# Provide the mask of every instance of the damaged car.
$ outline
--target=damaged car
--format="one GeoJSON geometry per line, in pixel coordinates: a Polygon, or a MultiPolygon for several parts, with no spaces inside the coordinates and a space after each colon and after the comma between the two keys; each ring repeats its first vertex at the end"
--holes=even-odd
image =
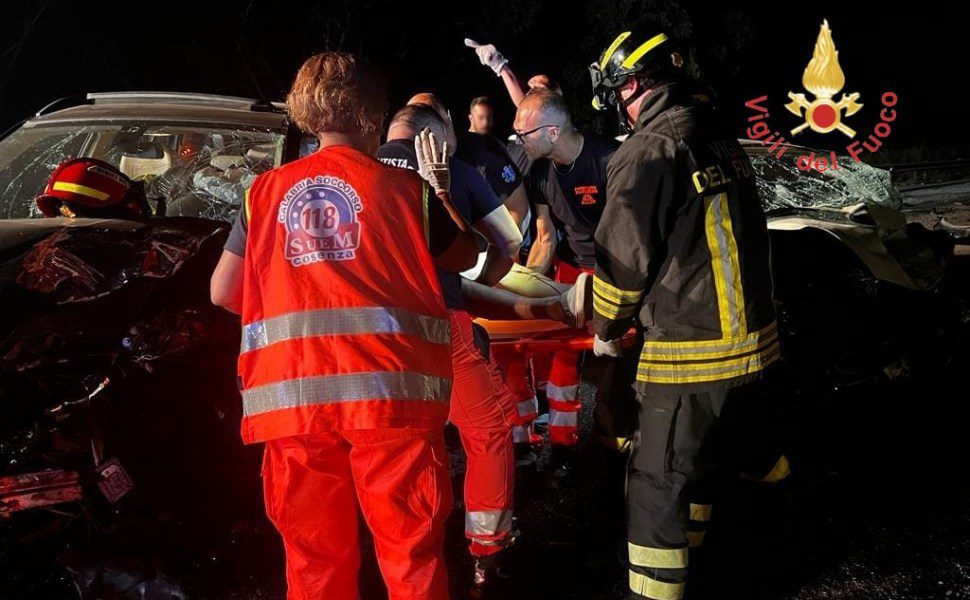
{"type": "Polygon", "coordinates": [[[238,319],[209,303],[207,282],[246,189],[258,174],[297,156],[302,138],[290,128],[281,106],[247,99],[185,94],[120,93],[91,95],[80,101],[60,101],[38,113],[0,141],[0,296],[5,309],[0,320],[0,550],[4,589],[18,591],[17,597],[182,597],[180,587],[167,579],[165,568],[194,555],[216,560],[219,551],[210,541],[232,542],[232,529],[261,515],[258,449],[242,447],[238,435],[240,404],[235,382],[235,357],[239,344],[238,319]],[[102,160],[143,186],[153,215],[148,219],[43,218],[34,201],[59,163],[79,156],[102,160]]]}

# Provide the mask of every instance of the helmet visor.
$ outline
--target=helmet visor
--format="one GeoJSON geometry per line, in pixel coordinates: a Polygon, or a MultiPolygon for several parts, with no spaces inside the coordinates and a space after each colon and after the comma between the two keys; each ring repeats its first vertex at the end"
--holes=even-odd
{"type": "Polygon", "coordinates": [[[589,67],[593,93],[592,105],[595,110],[606,110],[615,103],[614,93],[612,91],[613,85],[605,76],[598,63],[594,62],[589,67]]]}

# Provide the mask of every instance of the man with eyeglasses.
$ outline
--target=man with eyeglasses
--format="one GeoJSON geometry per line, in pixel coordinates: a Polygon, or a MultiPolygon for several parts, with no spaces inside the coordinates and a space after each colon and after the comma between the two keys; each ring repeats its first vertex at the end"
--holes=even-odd
{"type": "MultiPolygon", "coordinates": [[[[536,204],[537,234],[525,266],[544,274],[555,264],[555,280],[584,286],[595,265],[594,235],[604,209],[608,163],[618,147],[618,142],[576,130],[562,96],[546,89],[533,89],[519,104],[514,124],[516,139],[533,162],[530,174],[529,195],[536,204]]],[[[568,484],[572,468],[573,449],[577,442],[578,411],[581,407],[579,392],[579,352],[558,350],[553,356],[546,393],[549,404],[549,431],[552,444],[552,461],[545,481],[551,487],[558,488],[568,484]]],[[[597,434],[613,446],[624,445],[628,432],[623,428],[633,423],[632,411],[635,406],[632,391],[627,391],[637,366],[631,361],[611,361],[597,377],[597,434]],[[630,412],[629,418],[623,418],[623,410],[630,412]]]]}

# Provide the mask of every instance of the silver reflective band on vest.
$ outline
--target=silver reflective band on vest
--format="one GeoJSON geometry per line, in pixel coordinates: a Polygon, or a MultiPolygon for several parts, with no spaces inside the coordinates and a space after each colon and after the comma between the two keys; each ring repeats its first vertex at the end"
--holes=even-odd
{"type": "Polygon", "coordinates": [[[492,510],[488,511],[466,511],[465,526],[466,533],[471,536],[494,536],[511,530],[513,514],[511,510],[492,510]]]}
{"type": "Polygon", "coordinates": [[[399,308],[375,307],[358,307],[354,308],[322,309],[288,313],[246,325],[243,329],[241,353],[262,348],[277,342],[304,337],[330,335],[379,334],[406,334],[415,335],[433,343],[450,344],[450,326],[448,320],[422,315],[399,308]]]}
{"type": "Polygon", "coordinates": [[[292,379],[242,390],[244,416],[251,416],[282,409],[323,404],[369,400],[393,400],[398,399],[449,402],[451,380],[413,372],[366,372],[292,379]]]}

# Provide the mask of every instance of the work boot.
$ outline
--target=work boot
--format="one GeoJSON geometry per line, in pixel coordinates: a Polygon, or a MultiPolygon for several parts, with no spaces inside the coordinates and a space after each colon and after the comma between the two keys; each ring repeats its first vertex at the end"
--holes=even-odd
{"type": "Polygon", "coordinates": [[[500,597],[502,589],[510,574],[504,566],[504,557],[508,553],[507,549],[494,554],[486,556],[474,557],[474,567],[472,588],[470,592],[470,597],[477,600],[496,598],[500,597]]]}
{"type": "Polygon", "coordinates": [[[553,489],[563,489],[571,485],[574,468],[574,463],[575,447],[554,444],[551,448],[550,460],[547,469],[545,480],[546,487],[553,489]]]}
{"type": "MultiPolygon", "coordinates": [[[[516,472],[523,471],[534,471],[537,467],[538,456],[532,441],[528,442],[524,442],[514,444],[514,463],[516,472]]],[[[542,438],[538,438],[540,443],[542,438]]]]}

